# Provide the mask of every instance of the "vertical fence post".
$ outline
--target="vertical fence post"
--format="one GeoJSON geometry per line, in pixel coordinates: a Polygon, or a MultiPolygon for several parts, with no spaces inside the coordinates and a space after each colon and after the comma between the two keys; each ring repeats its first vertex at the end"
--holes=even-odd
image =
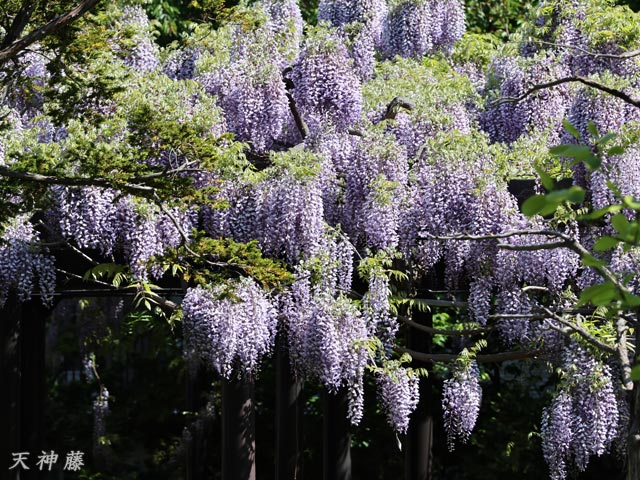
{"type": "Polygon", "coordinates": [[[0,466],[1,471],[7,472],[11,464],[11,452],[20,452],[20,394],[20,375],[19,332],[21,316],[21,305],[12,298],[9,298],[4,306],[0,311],[0,412],[0,453],[1,457],[0,466]]]}
{"type": "MultiPolygon", "coordinates": [[[[21,413],[20,417],[21,429],[20,435],[21,451],[30,453],[29,459],[33,461],[35,456],[40,455],[45,448],[44,441],[44,416],[46,393],[45,366],[45,340],[46,320],[50,310],[42,306],[39,299],[25,302],[22,307],[22,314],[20,320],[20,391],[21,413]]],[[[21,472],[20,479],[24,480],[41,478],[41,473],[34,468],[21,472]]]]}
{"type": "Polygon", "coordinates": [[[346,390],[342,389],[336,393],[325,392],[324,399],[323,442],[323,480],[352,480],[352,467],[350,445],[351,440],[347,416],[348,406],[348,400],[346,390]]]}
{"type": "MultiPolygon", "coordinates": [[[[203,428],[197,428],[190,430],[190,440],[187,445],[186,454],[186,480],[206,480],[207,461],[206,460],[206,446],[208,442],[206,441],[203,428]]],[[[187,375],[186,396],[187,410],[191,412],[198,412],[202,407],[202,398],[204,379],[204,372],[202,366],[196,363],[196,366],[189,365],[189,371],[187,375]]]]}
{"type": "MultiPolygon", "coordinates": [[[[417,407],[411,415],[407,435],[405,455],[405,480],[431,480],[432,476],[434,427],[433,409],[432,404],[433,398],[431,379],[422,377],[419,384],[420,398],[417,407]]],[[[412,350],[430,353],[432,349],[432,335],[415,329],[409,331],[408,346],[412,350]]],[[[430,312],[416,312],[413,316],[415,321],[429,327],[433,327],[433,320],[430,312]]],[[[425,365],[414,360],[411,366],[415,368],[426,367],[430,369],[430,365],[425,365]]],[[[434,285],[433,280],[427,285],[434,285]]]]}
{"type": "Polygon", "coordinates": [[[255,435],[255,384],[253,378],[222,380],[222,480],[255,480],[256,476],[255,435]]]}
{"type": "Polygon", "coordinates": [[[301,414],[299,399],[302,389],[302,381],[295,378],[292,373],[285,340],[281,334],[277,338],[276,369],[276,441],[275,476],[276,480],[298,480],[302,479],[301,448],[301,414]]]}

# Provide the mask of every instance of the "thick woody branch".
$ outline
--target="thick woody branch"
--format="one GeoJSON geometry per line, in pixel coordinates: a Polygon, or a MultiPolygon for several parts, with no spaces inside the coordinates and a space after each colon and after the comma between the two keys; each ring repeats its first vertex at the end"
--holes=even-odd
{"type": "MultiPolygon", "coordinates": [[[[498,363],[513,360],[536,359],[541,357],[541,351],[516,351],[493,354],[476,355],[476,361],[480,363],[498,363]]],[[[399,353],[407,353],[415,360],[431,363],[442,362],[442,363],[451,362],[458,360],[459,356],[454,354],[428,354],[397,346],[393,349],[399,353]]]]}
{"type": "Polygon", "coordinates": [[[456,330],[452,329],[439,329],[420,324],[404,316],[399,316],[398,320],[407,325],[417,330],[436,335],[457,336],[470,336],[479,335],[487,332],[493,328],[490,327],[485,328],[465,329],[456,330]]]}
{"type": "Polygon", "coordinates": [[[295,100],[292,93],[295,88],[293,81],[288,75],[292,70],[290,66],[283,71],[283,77],[285,85],[287,91],[286,95],[289,103],[289,107],[297,127],[303,140],[309,136],[310,131],[301,113],[297,107],[295,100]]]}
{"type": "Polygon", "coordinates": [[[67,177],[61,177],[51,176],[28,172],[13,170],[5,166],[0,166],[0,177],[11,178],[24,181],[49,185],[84,186],[96,186],[108,188],[116,188],[131,193],[147,196],[155,191],[152,187],[141,185],[127,184],[115,186],[112,181],[101,178],[67,177]]]}
{"type": "Polygon", "coordinates": [[[19,38],[26,27],[36,6],[36,1],[24,0],[20,9],[15,16],[8,31],[0,45],[0,49],[6,48],[19,38]]]}
{"type": "Polygon", "coordinates": [[[55,18],[48,23],[35,30],[23,37],[14,41],[0,50],[0,64],[14,57],[20,52],[34,43],[72,23],[84,15],[88,11],[96,5],[101,0],[85,0],[74,8],[63,14],[55,18]]]}
{"type": "Polygon", "coordinates": [[[607,93],[622,100],[627,103],[640,108],[640,100],[634,98],[622,91],[608,86],[585,77],[577,76],[571,76],[558,79],[548,82],[535,85],[521,95],[516,97],[503,97],[492,103],[495,106],[506,103],[516,103],[521,101],[538,91],[550,88],[567,83],[580,83],[591,88],[607,93]]]}
{"type": "Polygon", "coordinates": [[[401,108],[410,111],[414,110],[415,106],[413,103],[408,100],[401,97],[395,97],[390,103],[387,108],[385,114],[383,118],[385,120],[395,120],[395,119],[401,108]]]}

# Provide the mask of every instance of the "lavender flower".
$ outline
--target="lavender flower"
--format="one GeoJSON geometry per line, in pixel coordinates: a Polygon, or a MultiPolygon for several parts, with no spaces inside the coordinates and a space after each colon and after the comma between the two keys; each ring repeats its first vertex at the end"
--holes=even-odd
{"type": "Polygon", "coordinates": [[[456,441],[466,443],[475,425],[479,412],[482,395],[482,391],[479,382],[480,373],[476,362],[472,361],[469,365],[458,367],[454,372],[452,377],[444,382],[442,402],[443,413],[448,445],[450,451],[454,450],[456,441]]]}

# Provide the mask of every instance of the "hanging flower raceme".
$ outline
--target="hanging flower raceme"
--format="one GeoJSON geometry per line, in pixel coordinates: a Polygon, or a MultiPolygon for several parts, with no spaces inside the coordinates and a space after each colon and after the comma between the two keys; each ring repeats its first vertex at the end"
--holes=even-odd
{"type": "Polygon", "coordinates": [[[478,418],[482,395],[482,391],[479,382],[480,372],[476,362],[472,361],[465,365],[459,365],[455,367],[452,378],[446,380],[443,385],[442,404],[445,428],[447,433],[447,441],[450,452],[454,449],[456,441],[464,443],[468,440],[478,418]]]}
{"type": "Polygon", "coordinates": [[[543,452],[549,466],[552,480],[564,480],[567,475],[567,467],[574,465],[581,471],[585,471],[592,456],[600,456],[608,452],[619,435],[625,435],[625,428],[621,428],[620,421],[625,415],[626,407],[620,404],[610,367],[597,359],[584,347],[573,340],[564,352],[562,367],[566,374],[562,387],[550,406],[543,413],[541,430],[543,452]]]}
{"type": "Polygon", "coordinates": [[[409,418],[411,414],[417,406],[419,399],[419,378],[416,372],[407,369],[401,366],[400,361],[391,361],[386,363],[385,368],[378,369],[376,376],[376,380],[379,396],[389,424],[397,434],[406,434],[409,424],[409,418]]]}
{"type": "Polygon", "coordinates": [[[459,0],[399,0],[392,3],[382,34],[382,46],[385,56],[389,58],[396,56],[419,58],[426,54],[440,49],[446,53],[451,52],[454,43],[461,38],[466,29],[464,7],[459,0]]]}
{"type": "Polygon", "coordinates": [[[311,126],[317,125],[324,120],[328,120],[341,130],[346,130],[359,120],[362,112],[362,96],[360,80],[352,67],[352,61],[343,40],[337,31],[319,28],[307,36],[302,52],[293,68],[292,79],[295,87],[294,96],[297,106],[311,126]]]}
{"type": "Polygon", "coordinates": [[[277,311],[263,289],[256,282],[249,278],[242,278],[228,283],[206,287],[199,286],[188,290],[183,301],[183,328],[185,340],[185,354],[192,360],[200,360],[228,380],[234,374],[251,375],[256,372],[262,359],[273,350],[277,325],[277,311]]]}
{"type": "Polygon", "coordinates": [[[55,288],[56,278],[54,258],[38,247],[40,236],[31,223],[27,215],[22,215],[11,219],[4,225],[0,226],[2,230],[0,238],[0,263],[3,267],[0,271],[0,307],[5,303],[10,292],[14,289],[20,302],[26,301],[32,295],[36,278],[38,279],[39,294],[44,304],[51,304],[55,288]]]}

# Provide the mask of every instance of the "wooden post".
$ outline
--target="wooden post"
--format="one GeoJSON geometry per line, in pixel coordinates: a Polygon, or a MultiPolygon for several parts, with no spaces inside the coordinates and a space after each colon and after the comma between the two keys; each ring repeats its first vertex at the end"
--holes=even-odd
{"type": "Polygon", "coordinates": [[[299,403],[299,398],[302,391],[302,381],[297,379],[293,376],[284,337],[280,334],[277,339],[276,368],[276,441],[275,476],[276,480],[298,480],[302,479],[301,430],[301,411],[299,403]]]}
{"type": "MultiPolygon", "coordinates": [[[[405,444],[405,480],[432,480],[434,426],[433,409],[432,405],[433,399],[432,387],[430,378],[421,378],[419,387],[420,397],[417,407],[411,415],[405,444]]],[[[411,329],[408,336],[408,345],[410,349],[423,352],[430,353],[432,349],[432,335],[415,329],[411,329]]],[[[415,312],[414,321],[433,328],[433,320],[430,312],[415,312]]],[[[431,369],[431,365],[426,365],[414,360],[411,366],[415,368],[424,367],[431,369]]],[[[435,285],[436,281],[432,278],[426,285],[435,285]]]]}
{"type": "Polygon", "coordinates": [[[325,391],[324,400],[323,439],[323,480],[351,480],[352,476],[352,467],[350,445],[351,441],[349,429],[349,423],[347,418],[348,402],[347,394],[345,390],[341,390],[334,394],[325,391]]]}
{"type": "Polygon", "coordinates": [[[223,480],[256,480],[255,433],[255,403],[254,398],[255,384],[252,378],[235,379],[222,381],[222,476],[223,480]]]}
{"type": "MultiPolygon", "coordinates": [[[[191,432],[191,437],[186,449],[186,480],[206,480],[207,471],[206,450],[207,443],[204,433],[201,429],[195,429],[191,432]]],[[[187,410],[191,412],[198,412],[203,407],[202,402],[202,398],[204,379],[204,374],[202,366],[198,365],[193,370],[188,372],[187,376],[186,395],[187,410]]]]}
{"type": "Polygon", "coordinates": [[[21,305],[12,298],[9,298],[4,306],[0,311],[0,414],[0,471],[7,472],[11,465],[12,453],[20,452],[20,390],[20,365],[19,344],[21,312],[21,305]]]}
{"type": "Polygon", "coordinates": [[[41,472],[35,469],[33,462],[45,449],[44,440],[44,416],[46,393],[45,364],[45,328],[49,310],[42,306],[39,298],[23,303],[20,324],[20,389],[21,413],[20,417],[21,429],[20,437],[21,451],[30,453],[29,459],[31,464],[30,470],[21,472],[20,479],[25,480],[41,478],[41,472]]]}

